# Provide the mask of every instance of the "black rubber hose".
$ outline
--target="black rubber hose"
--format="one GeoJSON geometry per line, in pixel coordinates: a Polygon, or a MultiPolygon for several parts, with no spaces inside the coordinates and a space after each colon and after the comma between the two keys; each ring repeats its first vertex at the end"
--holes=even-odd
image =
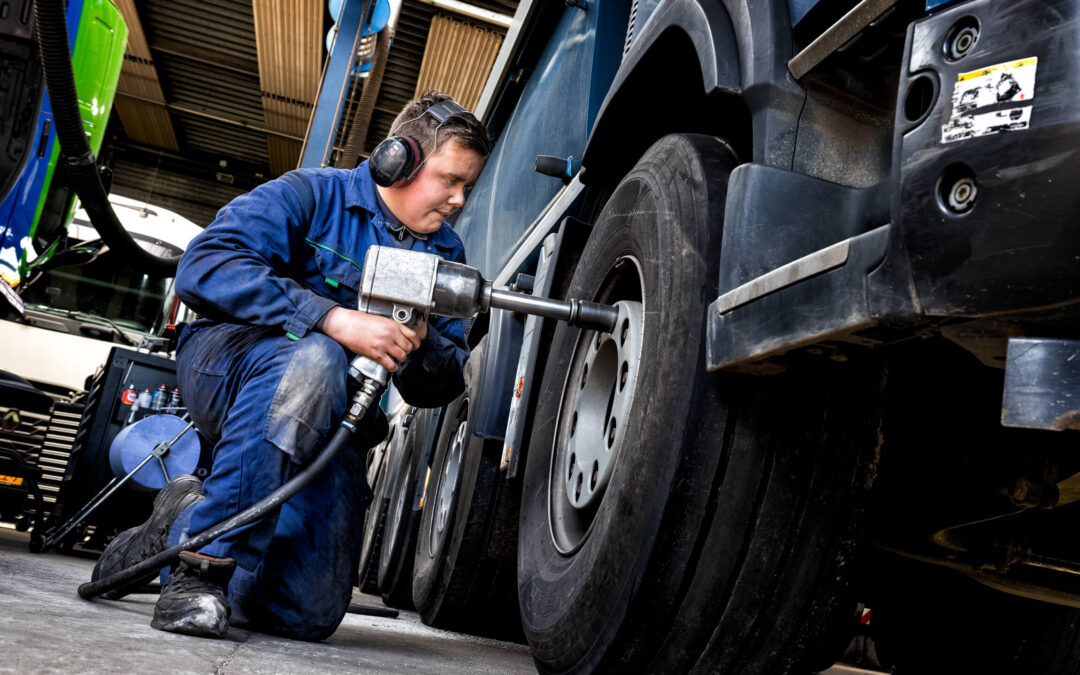
{"type": "Polygon", "coordinates": [[[174,563],[181,552],[197,550],[222,535],[262,518],[277,509],[303,488],[326,467],[337,453],[350,439],[353,432],[343,425],[310,465],[272,493],[247,509],[189,539],[118,573],[97,581],[84,583],[77,588],[78,595],[87,600],[103,593],[135,585],[149,573],[174,563]]]}
{"type": "Polygon", "coordinates": [[[64,0],[34,0],[34,14],[47,90],[53,113],[57,139],[60,144],[60,158],[69,182],[74,189],[95,228],[101,237],[127,264],[141,272],[167,277],[174,276],[180,256],[164,257],[153,255],[138,245],[116,218],[101,180],[86,136],[79,107],[68,41],[64,0]]]}

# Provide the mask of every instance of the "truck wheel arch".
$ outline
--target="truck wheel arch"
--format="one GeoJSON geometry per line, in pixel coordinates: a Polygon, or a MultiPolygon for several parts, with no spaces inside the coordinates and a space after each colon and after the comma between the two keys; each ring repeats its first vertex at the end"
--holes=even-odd
{"type": "MultiPolygon", "coordinates": [[[[725,116],[709,102],[713,94],[737,94],[740,90],[740,61],[733,23],[725,8],[718,4],[695,0],[668,4],[651,17],[624,57],[599,111],[583,155],[583,183],[613,187],[652,143],[669,132],[690,130],[679,124],[689,116],[697,118],[703,108],[712,108],[710,116],[725,116]],[[664,105],[641,105],[645,96],[664,105]],[[626,130],[644,125],[647,129],[628,135],[626,130]]],[[[737,107],[733,96],[720,98],[737,107]]]]}

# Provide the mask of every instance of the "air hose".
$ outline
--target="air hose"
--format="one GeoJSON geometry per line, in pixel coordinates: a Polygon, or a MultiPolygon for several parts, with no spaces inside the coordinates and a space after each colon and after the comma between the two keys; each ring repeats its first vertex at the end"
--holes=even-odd
{"type": "Polygon", "coordinates": [[[167,277],[174,276],[180,256],[168,257],[156,256],[139,246],[116,218],[99,175],[91,149],[87,140],[79,107],[67,32],[64,0],[34,0],[34,14],[40,49],[40,56],[50,102],[52,107],[57,137],[61,149],[60,157],[69,183],[78,196],[92,223],[102,239],[130,265],[140,271],[167,277]]]}
{"type": "Polygon", "coordinates": [[[331,461],[341,448],[347,444],[356,428],[349,420],[356,418],[350,415],[312,463],[275,491],[255,504],[184,542],[169,548],[139,563],[108,577],[80,585],[77,590],[79,597],[90,599],[103,593],[133,586],[148,575],[177,561],[181,552],[198,550],[220,536],[260,519],[277,510],[288,500],[311,482],[331,461]]]}

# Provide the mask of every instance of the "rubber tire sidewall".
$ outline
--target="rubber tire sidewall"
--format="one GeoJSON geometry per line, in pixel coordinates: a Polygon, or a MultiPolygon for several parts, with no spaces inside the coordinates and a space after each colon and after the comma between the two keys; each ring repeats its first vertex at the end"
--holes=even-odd
{"type": "Polygon", "coordinates": [[[422,439],[427,435],[423,425],[430,422],[430,413],[417,410],[403,447],[403,456],[398,464],[393,486],[390,492],[379,561],[378,584],[384,603],[388,606],[405,609],[413,609],[412,596],[412,566],[415,553],[415,545],[419,522],[419,513],[412,508],[419,471],[418,465],[422,439]],[[394,528],[394,514],[400,498],[404,498],[400,506],[402,511],[394,528]]]}
{"type": "Polygon", "coordinates": [[[626,438],[637,441],[623,448],[588,535],[576,552],[568,556],[556,551],[549,528],[548,503],[551,458],[566,377],[581,331],[562,325],[556,329],[538,400],[525,472],[519,534],[518,582],[523,628],[542,672],[576,672],[619,667],[606,658],[615,653],[627,663],[636,663],[635,645],[655,637],[639,632],[649,623],[641,617],[653,607],[660,617],[677,611],[673,599],[686,572],[669,568],[662,577],[646,578],[654,545],[666,548],[666,560],[676,565],[688,560],[695,533],[700,526],[713,455],[710,450],[721,429],[713,380],[705,371],[705,309],[717,294],[720,239],[727,180],[736,160],[728,145],[713,137],[677,135],[660,139],[618,186],[599,217],[574,274],[567,296],[605,301],[595,295],[617,260],[628,254],[638,261],[643,279],[644,323],[641,365],[626,438]],[[664,521],[689,529],[687,537],[672,537],[664,521]],[[705,462],[700,472],[693,464],[705,462]]]}
{"type": "MultiPolygon", "coordinates": [[[[431,464],[431,474],[426,487],[415,551],[412,589],[414,605],[424,624],[447,628],[462,627],[468,621],[467,587],[473,572],[471,561],[483,546],[470,527],[470,513],[478,499],[486,503],[492,496],[475,492],[480,471],[491,473],[492,454],[498,455],[498,445],[474,435],[470,408],[466,417],[468,421],[466,446],[459,466],[454,498],[440,543],[434,551],[430,544],[438,500],[439,480],[455,435],[461,422],[461,408],[475,400],[475,393],[478,389],[487,342],[485,337],[471,352],[464,369],[465,391],[445,408],[431,464]]],[[[490,479],[482,484],[494,483],[490,479]]]]}

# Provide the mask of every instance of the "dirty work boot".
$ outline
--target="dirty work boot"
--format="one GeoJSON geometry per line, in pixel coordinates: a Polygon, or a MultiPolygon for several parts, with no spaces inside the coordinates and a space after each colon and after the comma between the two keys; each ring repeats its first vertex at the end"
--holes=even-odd
{"type": "Polygon", "coordinates": [[[237,564],[230,558],[220,558],[192,552],[181,552],[178,563],[171,568],[168,583],[157,600],[151,627],[165,631],[204,637],[222,638],[227,632],[230,609],[227,599],[226,589],[237,564]]]}
{"type": "MultiPolygon", "coordinates": [[[[155,497],[152,514],[145,523],[122,532],[106,548],[93,570],[91,580],[96,581],[119,572],[159,553],[167,547],[167,535],[176,518],[189,506],[202,500],[201,481],[192,475],[182,475],[171,480],[155,497]]],[[[105,593],[100,596],[107,599],[119,599],[135,588],[148,582],[158,575],[158,571],[151,571],[142,579],[135,581],[123,588],[105,593]]]]}

